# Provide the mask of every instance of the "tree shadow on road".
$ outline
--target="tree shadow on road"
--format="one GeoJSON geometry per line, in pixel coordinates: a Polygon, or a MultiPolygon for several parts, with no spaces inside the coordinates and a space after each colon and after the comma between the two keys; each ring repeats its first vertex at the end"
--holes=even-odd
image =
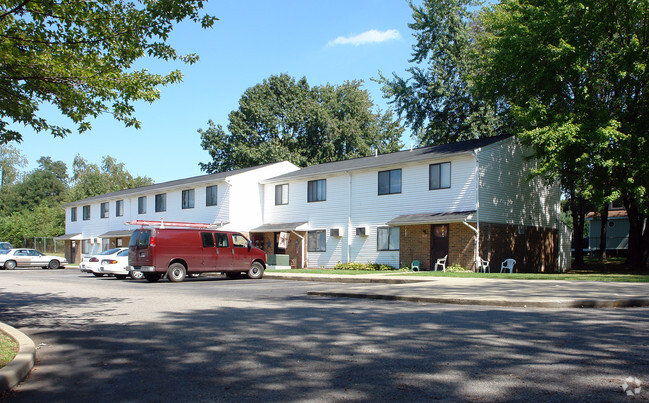
{"type": "Polygon", "coordinates": [[[649,357],[646,334],[649,314],[647,310],[508,310],[495,308],[434,305],[396,302],[318,298],[292,298],[289,305],[280,299],[186,311],[167,311],[154,320],[114,324],[101,320],[107,315],[118,315],[114,305],[129,303],[129,298],[73,298],[59,294],[12,293],[4,290],[0,296],[0,319],[53,346],[50,352],[45,346],[39,353],[40,360],[31,378],[4,397],[9,401],[327,401],[522,400],[614,400],[621,397],[622,378],[630,375],[649,381],[649,357]],[[92,313],[76,311],[78,304],[93,308],[92,313]]]}

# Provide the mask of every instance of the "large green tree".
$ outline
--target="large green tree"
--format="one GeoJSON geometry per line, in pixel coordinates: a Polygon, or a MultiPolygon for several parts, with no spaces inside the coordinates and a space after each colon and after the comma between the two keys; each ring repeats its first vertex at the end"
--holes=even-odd
{"type": "Polygon", "coordinates": [[[134,1],[116,0],[73,1],[69,0],[5,0],[0,3],[0,144],[22,139],[22,134],[16,129],[19,125],[61,136],[71,133],[71,129],[53,123],[38,111],[41,104],[48,103],[53,105],[76,125],[79,133],[91,129],[90,120],[105,112],[129,126],[139,127],[140,123],[134,115],[134,102],[139,101],[152,102],[160,97],[159,86],[179,82],[183,75],[177,70],[162,75],[148,72],[146,68],[134,69],[134,62],[145,57],[194,63],[198,58],[195,54],[181,55],[166,42],[175,24],[187,19],[199,23],[205,28],[212,26],[215,20],[212,16],[199,14],[205,0],[138,0],[134,1]]]}
{"type": "Polygon", "coordinates": [[[594,198],[601,202],[619,197],[623,200],[630,221],[629,244],[629,264],[636,269],[645,267],[649,253],[649,226],[645,225],[649,210],[649,100],[649,2],[630,0],[504,0],[481,15],[475,50],[476,69],[473,78],[480,93],[494,101],[505,103],[522,128],[521,137],[532,146],[539,163],[537,173],[552,178],[558,178],[566,188],[585,198],[594,198]]]}
{"type": "Polygon", "coordinates": [[[296,80],[285,73],[278,76],[273,75],[259,84],[246,90],[239,102],[239,108],[229,114],[228,132],[210,120],[207,130],[199,130],[202,140],[202,147],[209,152],[213,161],[200,164],[202,169],[211,173],[287,160],[299,166],[304,166],[370,155],[375,149],[379,152],[390,152],[399,150],[402,146],[400,139],[403,130],[398,121],[393,120],[391,112],[374,112],[372,102],[367,92],[361,88],[361,81],[352,81],[337,86],[327,85],[310,87],[305,78],[296,80]]]}
{"type": "Polygon", "coordinates": [[[67,166],[61,161],[54,161],[49,157],[41,157],[38,161],[39,167],[24,176],[23,180],[5,189],[0,194],[0,215],[6,215],[26,210],[33,210],[36,206],[43,205],[47,207],[59,207],[65,198],[68,187],[68,181],[67,166]]]}
{"type": "Polygon", "coordinates": [[[475,94],[468,78],[472,67],[469,52],[473,43],[474,25],[473,21],[479,1],[475,0],[424,0],[420,6],[409,3],[413,13],[413,22],[408,25],[413,30],[416,41],[410,62],[412,66],[407,71],[409,77],[403,78],[394,73],[390,79],[381,73],[377,81],[383,85],[382,89],[385,97],[412,130],[420,145],[444,144],[464,140],[501,134],[507,130],[506,120],[497,114],[502,112],[497,104],[487,103],[475,94]]]}
{"type": "Polygon", "coordinates": [[[78,154],[73,161],[71,184],[67,199],[71,201],[83,199],[94,196],[116,191],[154,184],[153,179],[146,177],[133,177],[126,169],[124,163],[120,163],[114,158],[110,156],[103,156],[101,166],[90,163],[78,154]]]}
{"type": "Polygon", "coordinates": [[[18,177],[18,168],[27,166],[28,160],[23,156],[22,152],[11,145],[0,144],[0,190],[4,189],[8,186],[14,183],[14,182],[18,177]]]}

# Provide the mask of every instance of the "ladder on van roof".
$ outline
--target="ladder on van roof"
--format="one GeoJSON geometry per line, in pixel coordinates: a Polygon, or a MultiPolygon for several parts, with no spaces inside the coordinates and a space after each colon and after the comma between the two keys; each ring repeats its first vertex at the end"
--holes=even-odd
{"type": "Polygon", "coordinates": [[[149,226],[156,227],[162,229],[166,227],[186,228],[205,229],[213,229],[222,227],[223,223],[219,224],[200,223],[182,222],[178,222],[168,221],[166,222],[161,219],[160,221],[146,220],[136,220],[125,222],[125,225],[132,225],[149,226]]]}

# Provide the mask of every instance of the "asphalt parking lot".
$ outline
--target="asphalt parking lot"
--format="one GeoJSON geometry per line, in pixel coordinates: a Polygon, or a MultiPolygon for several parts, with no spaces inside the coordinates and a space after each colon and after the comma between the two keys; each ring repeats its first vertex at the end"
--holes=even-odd
{"type": "MultiPolygon", "coordinates": [[[[559,309],[439,304],[309,295],[310,291],[341,292],[358,289],[358,284],[311,281],[261,280],[190,279],[180,284],[97,278],[70,269],[58,271],[22,270],[0,273],[0,320],[22,330],[38,347],[36,365],[27,379],[2,398],[10,402],[129,401],[425,401],[563,401],[567,400],[616,401],[627,398],[622,388],[627,376],[649,383],[649,351],[648,346],[649,308],[602,309],[559,309]]],[[[637,400],[649,397],[643,387],[637,400]]],[[[384,284],[368,284],[361,287],[388,287],[384,284]]]]}

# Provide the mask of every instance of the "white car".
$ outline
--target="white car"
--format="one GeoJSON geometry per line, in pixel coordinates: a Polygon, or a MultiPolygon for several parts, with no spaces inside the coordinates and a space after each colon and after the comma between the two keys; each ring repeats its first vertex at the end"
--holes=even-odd
{"type": "Polygon", "coordinates": [[[99,253],[95,255],[83,257],[81,264],[80,262],[79,268],[82,273],[85,272],[92,273],[97,277],[101,277],[105,274],[99,272],[99,268],[101,260],[107,258],[116,256],[118,253],[129,249],[125,248],[113,248],[99,253]]]}
{"type": "Polygon", "coordinates": [[[44,269],[55,269],[64,268],[67,263],[65,258],[56,256],[46,255],[34,249],[20,248],[14,248],[16,249],[0,250],[0,267],[11,271],[17,267],[40,267],[44,269]]]}
{"type": "Polygon", "coordinates": [[[124,279],[129,276],[133,279],[139,279],[143,278],[142,272],[133,270],[133,268],[128,265],[128,249],[125,249],[113,256],[108,256],[102,257],[98,270],[100,274],[112,275],[119,279],[124,279]]]}

